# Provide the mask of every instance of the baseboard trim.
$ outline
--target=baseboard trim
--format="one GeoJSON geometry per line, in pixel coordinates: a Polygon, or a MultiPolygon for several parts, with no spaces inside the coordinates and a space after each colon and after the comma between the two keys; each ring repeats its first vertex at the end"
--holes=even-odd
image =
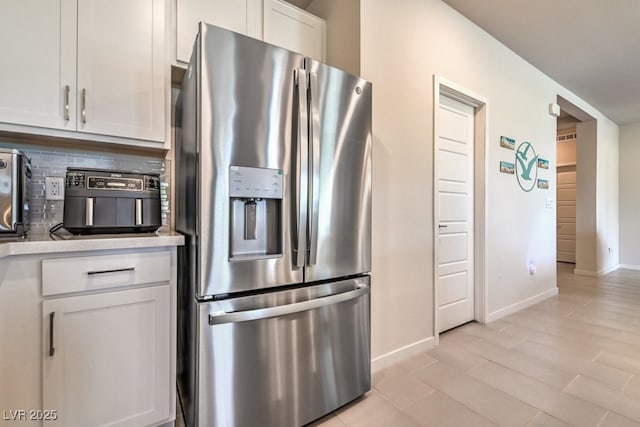
{"type": "Polygon", "coordinates": [[[585,270],[578,269],[574,269],[573,273],[576,275],[579,275],[591,277],[598,277],[599,275],[597,271],[585,270]]]}
{"type": "Polygon", "coordinates": [[[423,352],[431,350],[435,347],[435,340],[433,336],[425,339],[421,340],[399,348],[375,358],[371,362],[371,371],[374,373],[423,352]]]}
{"type": "Polygon", "coordinates": [[[610,267],[607,269],[605,269],[598,271],[598,275],[600,276],[605,275],[616,270],[620,268],[620,264],[617,264],[617,265],[610,267]]]}
{"type": "Polygon", "coordinates": [[[638,270],[640,270],[640,265],[626,264],[620,264],[619,267],[621,269],[638,270]]]}
{"type": "Polygon", "coordinates": [[[494,312],[489,314],[486,319],[487,323],[494,321],[536,304],[544,300],[552,297],[558,294],[558,289],[559,288],[555,287],[551,289],[534,296],[527,299],[498,310],[494,312]]]}

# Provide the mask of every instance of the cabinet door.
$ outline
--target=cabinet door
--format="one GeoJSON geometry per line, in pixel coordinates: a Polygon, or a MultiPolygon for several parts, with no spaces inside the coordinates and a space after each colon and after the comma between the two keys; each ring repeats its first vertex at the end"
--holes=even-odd
{"type": "Polygon", "coordinates": [[[280,0],[264,0],[263,41],[274,44],[323,62],[325,61],[325,39],[326,25],[325,21],[311,14],[280,0]]]}
{"type": "Polygon", "coordinates": [[[261,39],[261,0],[177,0],[176,9],[176,60],[185,63],[189,62],[198,28],[198,23],[201,21],[256,38],[261,39]]]}
{"type": "Polygon", "coordinates": [[[0,40],[2,40],[2,53],[0,57],[0,67],[2,74],[0,81],[0,122],[32,126],[75,130],[75,69],[76,47],[75,41],[76,23],[76,7],[74,1],[64,0],[51,1],[33,0],[19,1],[3,2],[0,18],[0,40]]]}
{"type": "Polygon", "coordinates": [[[170,286],[166,285],[99,294],[85,295],[43,301],[43,347],[44,351],[43,376],[43,410],[57,410],[58,418],[48,424],[68,427],[95,425],[134,426],[149,425],[167,419],[170,415],[170,400],[172,384],[170,380],[170,286]]]}
{"type": "Polygon", "coordinates": [[[78,0],[78,43],[77,78],[78,130],[84,132],[156,141],[163,141],[165,136],[165,69],[164,34],[165,0],[78,0]]]}

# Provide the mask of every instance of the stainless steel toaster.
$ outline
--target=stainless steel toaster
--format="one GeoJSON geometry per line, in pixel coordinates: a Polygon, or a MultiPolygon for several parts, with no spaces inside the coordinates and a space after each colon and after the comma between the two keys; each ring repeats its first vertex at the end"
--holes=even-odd
{"type": "Polygon", "coordinates": [[[30,194],[31,166],[30,161],[24,153],[14,149],[0,148],[0,237],[7,237],[22,236],[29,230],[30,220],[29,202],[30,194]]]}
{"type": "Polygon", "coordinates": [[[148,173],[135,173],[124,171],[93,169],[67,168],[65,188],[63,220],[63,228],[75,234],[118,233],[151,232],[157,230],[161,225],[160,178],[158,174],[148,173]]]}

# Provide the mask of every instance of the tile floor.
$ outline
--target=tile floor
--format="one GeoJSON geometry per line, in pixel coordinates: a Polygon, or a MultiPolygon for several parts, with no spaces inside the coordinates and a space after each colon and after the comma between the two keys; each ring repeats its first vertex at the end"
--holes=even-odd
{"type": "Polygon", "coordinates": [[[372,390],[363,397],[312,424],[323,427],[484,426],[640,426],[640,271],[618,270],[600,278],[574,276],[571,272],[574,265],[558,264],[559,295],[522,311],[484,326],[471,323],[441,335],[439,347],[374,374],[372,390]]]}

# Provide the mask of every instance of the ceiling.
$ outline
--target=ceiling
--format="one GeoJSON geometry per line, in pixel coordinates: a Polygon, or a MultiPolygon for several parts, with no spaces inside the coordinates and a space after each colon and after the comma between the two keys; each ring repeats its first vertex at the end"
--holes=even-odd
{"type": "Polygon", "coordinates": [[[589,103],[619,125],[640,122],[640,34],[638,27],[640,16],[640,1],[636,0],[481,0],[443,0],[547,75],[589,103]]]}

